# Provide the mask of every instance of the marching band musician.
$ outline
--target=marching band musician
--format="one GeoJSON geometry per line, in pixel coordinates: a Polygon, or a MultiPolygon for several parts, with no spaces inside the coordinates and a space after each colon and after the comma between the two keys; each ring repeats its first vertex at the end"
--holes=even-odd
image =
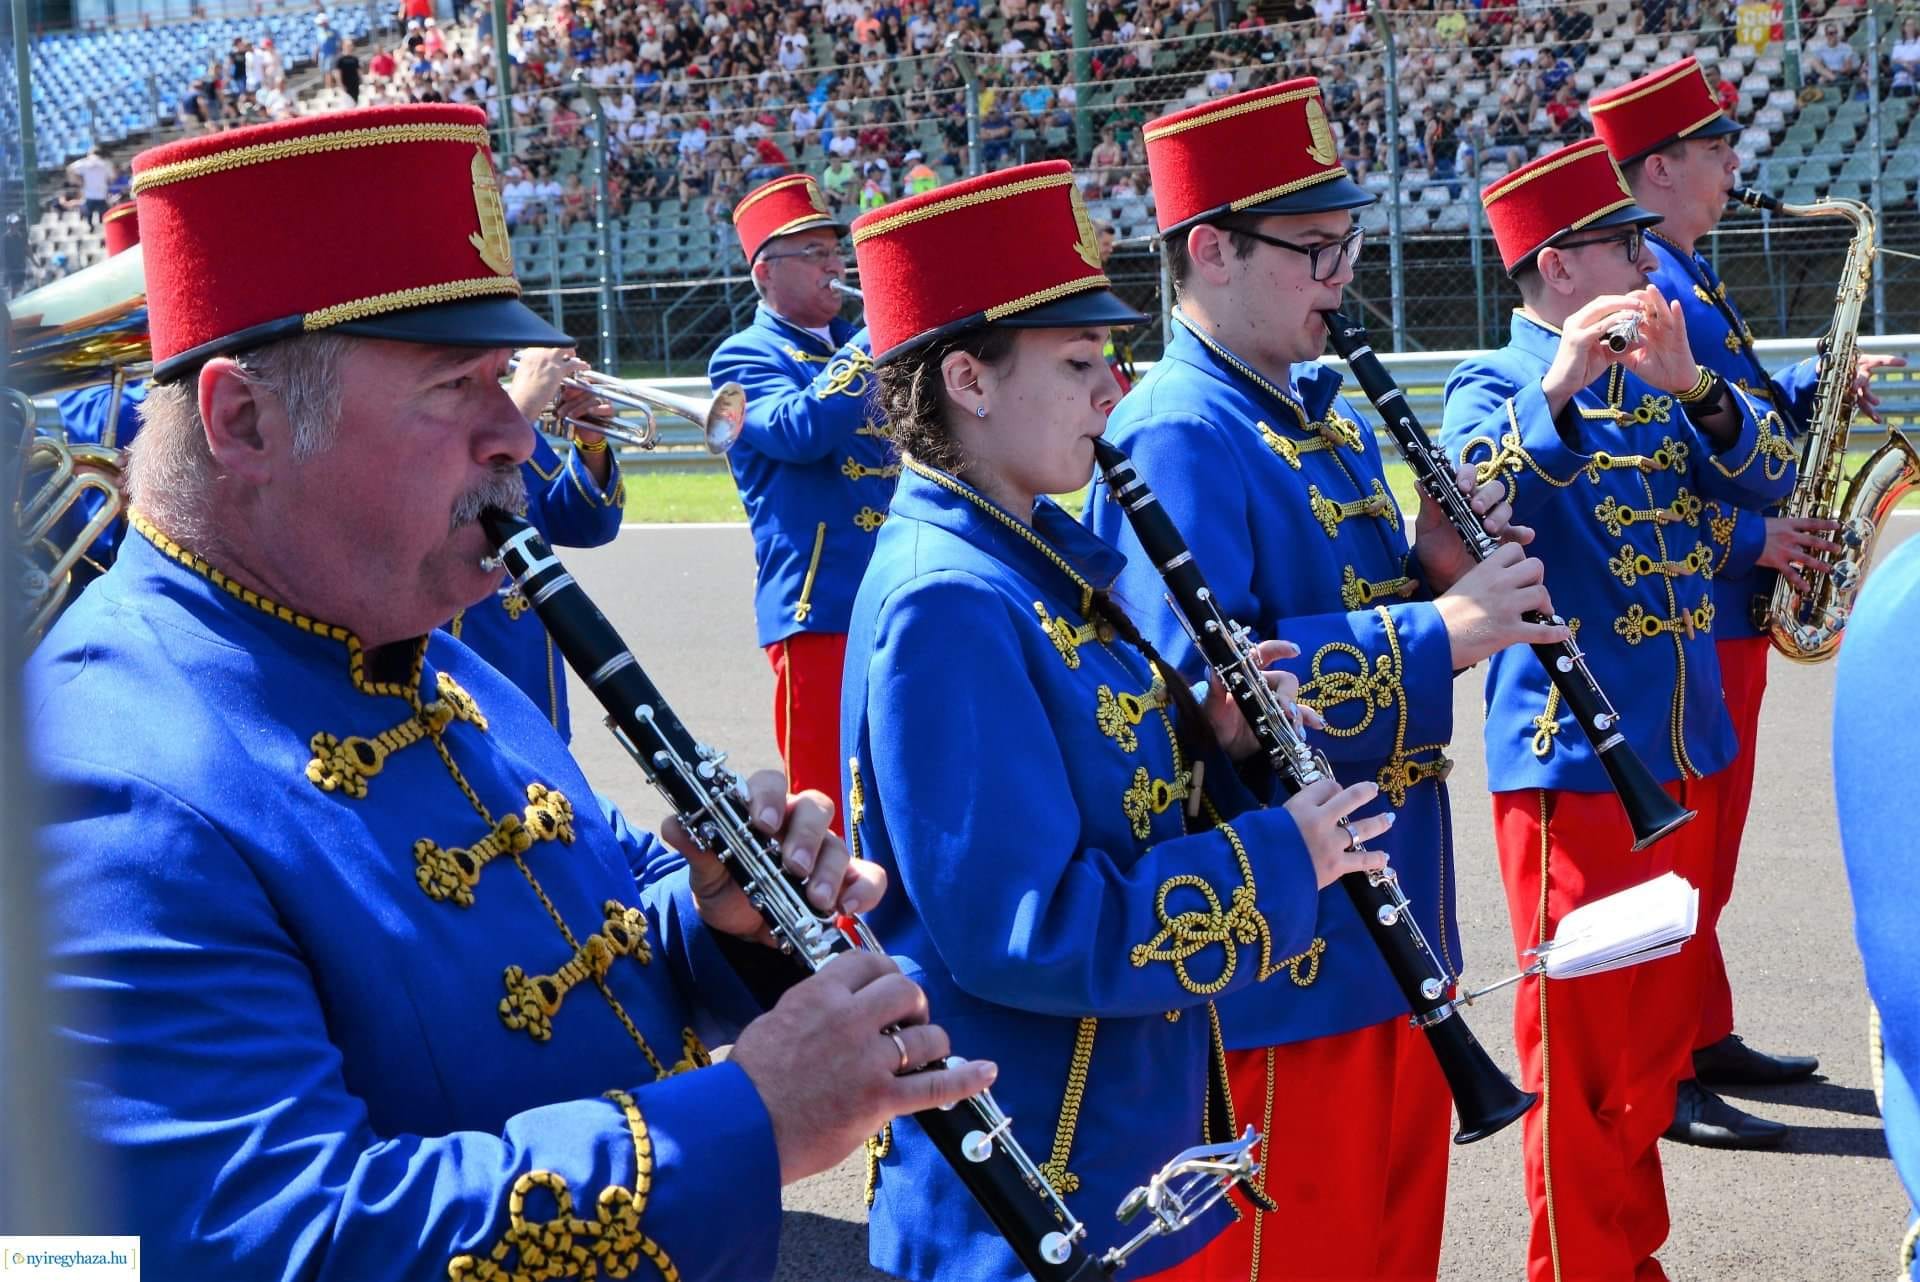
{"type": "MultiPolygon", "coordinates": [[[[1217,1054],[1210,998],[1242,988],[1311,938],[1315,887],[1378,856],[1350,849],[1386,830],[1386,817],[1348,818],[1375,793],[1373,783],[1316,786],[1272,811],[1254,807],[1230,760],[1253,749],[1252,733],[1217,682],[1203,710],[1178,674],[1159,662],[1112,595],[1122,556],[1044,496],[1084,486],[1117,389],[1100,355],[1110,327],[1143,319],[1112,295],[1068,165],[1045,161],[969,179],[865,213],[852,225],[889,431],[905,469],[853,610],[843,722],[848,840],[898,885],[871,923],[926,987],[958,1046],[988,1048],[1006,1070],[996,1091],[1051,1184],[1088,1229],[1094,1253],[1115,1239],[1114,1207],[1151,1165],[1201,1139],[1209,1070],[1217,1054]]],[[[1012,1279],[1024,1274],[914,1123],[903,1120],[876,1143],[869,1254],[875,1267],[909,1279],[1012,1279]]],[[[1176,1264],[1227,1218],[1219,1207],[1195,1228],[1146,1248],[1133,1268],[1143,1276],[1176,1264]]],[[[1268,641],[1262,662],[1292,650],[1268,641]]],[[[1291,678],[1269,677],[1290,702],[1291,678]]]]}
{"type": "Polygon", "coordinates": [[[747,412],[742,434],[728,456],[753,534],[757,571],[755,606],[759,640],[775,672],[774,719],[780,753],[795,786],[835,792],[840,776],[839,709],[848,615],[898,476],[898,462],[871,419],[873,379],[867,331],[843,319],[841,225],[834,221],[815,178],[797,173],[772,180],[742,197],[732,214],[760,301],[752,325],[721,343],[707,369],[714,388],[733,380],[746,391],[747,412]]]}
{"type": "MultiPolygon", "coordinates": [[[[128,448],[139,429],[139,407],[145,397],[147,384],[143,378],[115,384],[112,380],[63,393],[57,400],[64,435],[69,442],[128,448]]],[[[108,258],[124,253],[140,242],[135,202],[126,201],[109,208],[102,217],[102,229],[108,258]]],[[[76,566],[76,584],[90,580],[111,565],[126,526],[117,520],[97,537],[76,566]]],[[[81,496],[56,526],[55,540],[64,546],[84,530],[107,497],[91,490],[81,496]]]]}
{"type": "MultiPolygon", "coordinates": [[[[764,1279],[773,1273],[781,1184],[832,1165],[898,1111],[953,1103],[991,1081],[991,1065],[895,1076],[948,1050],[919,990],[876,954],[849,954],[760,1009],[777,987],[757,915],[711,855],[637,834],[597,799],[541,710],[436,626],[498,587],[478,512],[519,505],[534,433],[498,380],[512,349],[571,343],[521,305],[482,111],[439,103],[338,112],[180,141],[136,157],[156,375],[132,468],[134,530],[115,565],[54,627],[28,667],[28,718],[51,819],[43,834],[50,966],[76,1061],[76,1118],[103,1150],[98,1198],[75,1214],[89,1232],[138,1233],[149,1273],[166,1277],[492,1279],[531,1275],[764,1279]],[[738,1034],[728,1062],[710,1066],[704,1044],[738,1034]],[[403,230],[370,242],[368,224],[403,230]]],[[[751,808],[824,900],[864,911],[885,883],[827,831],[828,801],[767,772],[751,780],[751,808]]]]}
{"type": "MultiPolygon", "coordinates": [[[[1496,654],[1488,678],[1486,744],[1498,849],[1517,953],[1550,939],[1571,907],[1672,870],[1712,897],[1715,810],[1734,747],[1712,642],[1718,618],[1710,581],[1714,555],[1702,505],[1713,497],[1760,505],[1781,497],[1793,479],[1774,465],[1784,432],[1777,417],[1692,359],[1683,311],[1647,284],[1646,228],[1660,217],[1636,205],[1604,144],[1593,138],[1552,152],[1496,181],[1481,194],[1497,246],[1522,295],[1506,348],[1463,362],[1448,379],[1442,436],[1449,454],[1506,483],[1516,519],[1534,525],[1547,580],[1599,684],[1618,704],[1619,727],[1672,794],[1699,817],[1641,852],[1598,759],[1531,653],[1496,654]],[[1625,312],[1638,316],[1638,334],[1616,355],[1606,340],[1625,312]]],[[[1532,1215],[1529,1278],[1664,1278],[1654,1254],[1669,1230],[1657,1143],[1668,1124],[1695,1030],[1704,940],[1658,962],[1548,986],[1536,976],[1523,981],[1514,1016],[1524,1087],[1543,1096],[1525,1120],[1526,1190],[1532,1215]]]]}
{"type": "MultiPolygon", "coordinates": [[[[571,423],[572,446],[564,457],[536,430],[532,455],[521,467],[527,495],[527,519],[553,546],[598,547],[618,536],[623,516],[623,483],[616,461],[603,436],[585,424],[610,418],[614,408],[591,391],[565,381],[590,367],[569,348],[532,348],[520,353],[507,393],[524,416],[537,425],[549,406],[556,406],[558,423],[571,423]]],[[[571,742],[566,667],[541,621],[511,578],[492,595],[454,615],[445,628],[511,680],[544,711],[563,740],[571,742]]]]}
{"type": "MultiPolygon", "coordinates": [[[[1747,1045],[1735,1032],[1732,994],[1715,925],[1730,896],[1752,794],[1760,710],[1766,684],[1770,640],[1754,615],[1772,595],[1776,574],[1807,590],[1807,576],[1826,571],[1821,555],[1839,551],[1820,522],[1767,515],[1756,509],[1714,499],[1704,512],[1714,551],[1715,633],[1723,690],[1738,744],[1721,796],[1714,893],[1703,905],[1699,934],[1707,946],[1701,1021],[1692,1056],[1698,1080],[1683,1082],[1669,1139],[1723,1148],[1780,1143],[1788,1128],[1738,1109],[1700,1084],[1778,1084],[1806,1078],[1819,1067],[1815,1056],[1770,1055],[1747,1045]]],[[[1590,105],[1595,130],[1625,174],[1637,204],[1664,217],[1648,236],[1655,286],[1682,305],[1694,358],[1779,415],[1791,438],[1810,421],[1819,365],[1809,358],[1770,375],[1754,356],[1753,335],[1700,246],[1725,213],[1741,162],[1732,144],[1741,127],[1722,112],[1696,60],[1690,57],[1595,97],[1590,105]]],[[[1896,357],[1868,355],[1859,359],[1860,404],[1870,416],[1877,401],[1866,385],[1876,367],[1905,362],[1896,357]]],[[[1766,464],[1775,470],[1790,465],[1795,453],[1788,442],[1766,464]]]]}
{"type": "MultiPolygon", "coordinates": [[[[1442,751],[1451,737],[1451,675],[1515,640],[1556,640],[1556,630],[1520,620],[1525,607],[1547,608],[1537,566],[1511,548],[1476,572],[1437,509],[1423,510],[1412,554],[1373,433],[1342,395],[1340,374],[1314,362],[1327,340],[1320,311],[1338,306],[1362,238],[1350,211],[1372,200],[1340,167],[1316,81],[1308,77],[1217,100],[1147,123],[1147,154],[1178,303],[1167,355],[1115,409],[1110,430],[1185,536],[1226,613],[1264,635],[1297,638],[1303,649],[1288,665],[1328,726],[1316,739],[1344,780],[1378,782],[1385,851],[1450,973],[1461,968],[1442,751]]],[[[1324,890],[1311,947],[1220,1003],[1236,1113],[1263,1130],[1263,1187],[1280,1209],[1243,1216],[1182,1273],[1193,1278],[1433,1278],[1438,1268],[1445,1204],[1450,1100],[1443,1077],[1384,962],[1343,890],[1324,890]]],[[[1155,602],[1163,588],[1109,489],[1097,481],[1085,516],[1090,529],[1129,552],[1118,590],[1128,602],[1155,602]]],[[[1150,641],[1193,678],[1199,654],[1174,617],[1156,610],[1141,621],[1150,641]]]]}
{"type": "Polygon", "coordinates": [[[1837,664],[1834,714],[1833,761],[1839,828],[1854,909],[1856,934],[1872,1002],[1881,1114],[1891,1155],[1909,1200],[1909,1218],[1898,1254],[1900,1282],[1920,1282],[1920,1211],[1920,1100],[1920,952],[1907,908],[1917,870],[1908,809],[1910,763],[1920,743],[1920,724],[1912,715],[1913,638],[1920,629],[1920,540],[1910,539],[1889,554],[1860,593],[1837,664]]]}

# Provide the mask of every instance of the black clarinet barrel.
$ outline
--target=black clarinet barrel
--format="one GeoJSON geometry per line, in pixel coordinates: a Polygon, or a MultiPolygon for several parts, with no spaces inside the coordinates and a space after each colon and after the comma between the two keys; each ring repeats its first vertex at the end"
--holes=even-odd
{"type": "MultiPolygon", "coordinates": [[[[1592,747],[1625,811],[1635,838],[1633,849],[1643,849],[1696,817],[1668,794],[1622,732],[1618,713],[1598,684],[1575,642],[1535,644],[1531,647],[1592,747]]],[[[1475,561],[1485,560],[1499,544],[1459,490],[1444,452],[1432,443],[1394,380],[1370,346],[1366,330],[1337,311],[1323,312],[1333,349],[1345,360],[1359,385],[1380,414],[1422,489],[1440,504],[1475,561]]],[[[1530,622],[1564,624],[1563,620],[1531,611],[1525,616],[1530,622]]]]}

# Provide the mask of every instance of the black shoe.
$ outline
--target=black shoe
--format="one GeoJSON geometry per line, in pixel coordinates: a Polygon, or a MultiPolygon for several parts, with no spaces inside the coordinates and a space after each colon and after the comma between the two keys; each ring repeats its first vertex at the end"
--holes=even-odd
{"type": "Polygon", "coordinates": [[[1693,1065],[1699,1081],[1715,1085],[1773,1085],[1801,1080],[1811,1076],[1818,1069],[1819,1061],[1811,1056],[1775,1056],[1753,1049],[1737,1034],[1731,1034],[1693,1053],[1693,1065]]]}
{"type": "Polygon", "coordinates": [[[1784,1141],[1789,1129],[1786,1125],[1743,1112],[1692,1080],[1680,1082],[1677,1092],[1674,1118],[1664,1137],[1683,1144],[1721,1149],[1756,1149],[1777,1147],[1784,1141]]]}

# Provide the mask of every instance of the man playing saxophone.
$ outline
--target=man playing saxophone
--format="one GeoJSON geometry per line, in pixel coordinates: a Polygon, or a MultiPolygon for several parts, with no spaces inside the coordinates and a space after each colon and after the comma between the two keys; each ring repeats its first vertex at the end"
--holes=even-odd
{"type": "MultiPolygon", "coordinates": [[[[1759,713],[1767,677],[1768,637],[1753,608],[1771,597],[1776,574],[1803,591],[1809,576],[1826,571],[1820,557],[1841,549],[1825,537],[1831,522],[1764,515],[1762,510],[1715,498],[1705,512],[1714,555],[1715,636],[1725,698],[1739,746],[1726,774],[1716,823],[1718,844],[1711,892],[1703,894],[1700,936],[1706,946],[1701,1018],[1694,1044],[1694,1078],[1682,1083],[1668,1137],[1685,1143],[1741,1148],[1779,1143],[1787,1131],[1781,1124],[1747,1114],[1706,1089],[1707,1085],[1772,1084],[1807,1078],[1819,1067],[1814,1056],[1772,1055],[1750,1047],[1735,1033],[1732,996],[1715,925],[1730,896],[1752,792],[1759,713]]],[[[1818,379],[1817,361],[1809,358],[1769,375],[1755,357],[1752,333],[1707,258],[1696,250],[1724,215],[1740,162],[1731,144],[1740,127],[1722,113],[1695,59],[1687,58],[1592,99],[1594,128],[1622,169],[1638,204],[1664,218],[1648,235],[1655,286],[1683,307],[1694,359],[1777,413],[1788,433],[1764,462],[1769,471],[1792,474],[1792,441],[1808,424],[1818,379]]],[[[1856,402],[1871,417],[1878,403],[1868,384],[1876,368],[1905,363],[1898,357],[1871,355],[1859,359],[1856,402]]]]}

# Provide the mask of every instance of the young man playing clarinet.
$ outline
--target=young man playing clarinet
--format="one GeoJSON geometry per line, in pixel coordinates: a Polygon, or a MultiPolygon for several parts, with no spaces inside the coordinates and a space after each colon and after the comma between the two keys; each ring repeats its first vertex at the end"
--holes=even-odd
{"type": "MultiPolygon", "coordinates": [[[[1422,509],[1411,551],[1373,434],[1340,394],[1340,375],[1314,363],[1327,338],[1320,311],[1337,307],[1362,240],[1349,211],[1371,200],[1340,168],[1316,80],[1305,78],[1254,91],[1150,122],[1146,146],[1179,304],[1168,354],[1114,410],[1106,437],[1127,452],[1187,539],[1226,613],[1264,636],[1297,639],[1302,701],[1319,709],[1328,728],[1314,737],[1344,782],[1376,781],[1381,795],[1367,810],[1394,820],[1375,846],[1387,854],[1450,976],[1460,973],[1443,750],[1451,735],[1451,674],[1514,642],[1563,639],[1561,630],[1521,621],[1524,610],[1549,608],[1536,565],[1510,546],[1476,569],[1437,509],[1422,509]]],[[[1183,1278],[1431,1278],[1437,1273],[1446,1188],[1449,1101],[1444,1081],[1376,947],[1342,889],[1322,892],[1313,946],[1219,1004],[1237,1116],[1266,1137],[1264,1187],[1279,1213],[1248,1212],[1181,1272],[1183,1278]]],[[[1154,603],[1165,589],[1111,494],[1096,482],[1086,518],[1095,532],[1129,552],[1118,589],[1129,602],[1154,603]]],[[[1151,610],[1141,629],[1191,680],[1203,674],[1198,653],[1170,612],[1151,610]]],[[[1496,532],[1506,527],[1494,486],[1477,498],[1496,532]]]]}
{"type": "MultiPolygon", "coordinates": [[[[1712,897],[1715,808],[1734,745],[1712,641],[1716,617],[1704,501],[1716,497],[1757,505],[1778,499],[1793,479],[1772,465],[1783,434],[1778,419],[1692,359],[1682,310],[1649,285],[1645,230],[1660,217],[1636,205],[1603,143],[1589,138],[1515,170],[1482,193],[1491,229],[1523,299],[1507,347],[1461,364],[1448,381],[1442,438],[1448,451],[1484,479],[1503,480],[1516,517],[1539,531],[1533,547],[1597,680],[1618,705],[1618,727],[1672,794],[1699,817],[1641,851],[1595,754],[1531,654],[1496,655],[1488,677],[1486,743],[1500,861],[1517,953],[1553,936],[1562,915],[1579,904],[1672,870],[1712,897]]],[[[1657,1144],[1673,1115],[1674,1089],[1690,1058],[1704,939],[1668,959],[1560,984],[1524,980],[1514,1016],[1524,1085],[1543,1097],[1525,1122],[1526,1188],[1532,1219],[1529,1278],[1662,1279],[1654,1254],[1669,1229],[1657,1144]]]]}
{"type": "MultiPolygon", "coordinates": [[[[1715,634],[1724,694],[1738,743],[1722,795],[1713,896],[1703,904],[1700,934],[1706,948],[1700,1024],[1694,1040],[1693,1076],[1682,1082],[1668,1138],[1704,1146],[1742,1148],[1778,1144],[1787,1134],[1784,1125],[1748,1114],[1706,1089],[1705,1085],[1775,1084],[1808,1078],[1819,1066],[1813,1056],[1772,1055],[1748,1046],[1734,1031],[1733,998],[1715,925],[1730,896],[1752,794],[1760,708],[1766,685],[1770,639],[1755,613],[1772,595],[1777,575],[1805,591],[1811,576],[1825,571],[1820,557],[1840,550],[1817,521],[1766,515],[1755,508],[1714,500],[1704,512],[1714,551],[1715,634]]],[[[1694,359],[1777,412],[1787,432],[1797,437],[1811,418],[1819,364],[1810,358],[1770,374],[1756,359],[1752,332],[1706,257],[1697,251],[1725,213],[1741,162],[1732,145],[1740,126],[1722,113],[1698,63],[1690,57],[1595,97],[1590,105],[1595,129],[1626,177],[1636,202],[1664,219],[1647,237],[1654,285],[1684,309],[1694,359]]],[[[1867,355],[1857,365],[1858,403],[1870,417],[1877,402],[1867,385],[1876,367],[1905,364],[1898,356],[1867,355]]],[[[1783,446],[1767,467],[1789,466],[1795,452],[1783,446]]]]}

